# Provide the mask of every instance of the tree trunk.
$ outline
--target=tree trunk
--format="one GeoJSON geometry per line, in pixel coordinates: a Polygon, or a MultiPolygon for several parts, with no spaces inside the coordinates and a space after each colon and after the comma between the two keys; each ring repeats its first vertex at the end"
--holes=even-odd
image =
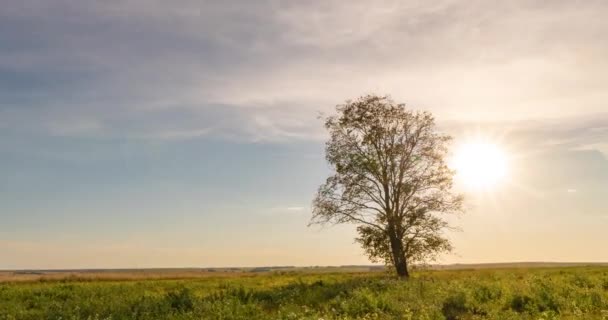
{"type": "Polygon", "coordinates": [[[405,279],[409,278],[409,272],[407,267],[407,263],[404,257],[401,257],[399,262],[396,262],[395,265],[396,270],[399,277],[405,279]]]}
{"type": "Polygon", "coordinates": [[[397,274],[400,278],[405,279],[409,278],[409,274],[404,250],[402,241],[397,237],[395,232],[390,232],[389,230],[389,235],[391,247],[392,252],[393,260],[397,274]]]}

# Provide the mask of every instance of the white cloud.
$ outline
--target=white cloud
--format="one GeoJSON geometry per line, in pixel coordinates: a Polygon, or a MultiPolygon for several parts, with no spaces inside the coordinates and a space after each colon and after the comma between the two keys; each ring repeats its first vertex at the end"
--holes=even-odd
{"type": "Polygon", "coordinates": [[[373,91],[392,94],[397,100],[408,102],[414,107],[430,109],[442,119],[520,120],[547,116],[568,117],[574,114],[589,114],[605,110],[608,63],[603,59],[608,53],[608,22],[603,18],[608,7],[605,2],[592,2],[581,5],[567,0],[544,3],[524,1],[357,1],[316,1],[301,3],[239,1],[228,4],[191,1],[172,2],[131,0],[87,5],[61,1],[52,6],[41,0],[16,1],[0,14],[0,31],[0,37],[13,46],[12,52],[0,54],[0,66],[8,69],[9,90],[0,92],[0,109],[13,109],[12,121],[5,121],[2,126],[24,131],[51,128],[69,113],[81,120],[73,126],[59,126],[67,134],[86,134],[140,136],[176,139],[215,135],[258,141],[278,141],[298,139],[319,139],[321,130],[316,116],[318,111],[328,111],[343,100],[373,91]],[[166,126],[155,118],[159,110],[167,110],[166,126]],[[202,122],[197,126],[188,117],[202,122]]]}
{"type": "Polygon", "coordinates": [[[298,206],[294,206],[290,207],[287,207],[286,210],[289,211],[303,211],[304,209],[304,207],[298,206]]]}

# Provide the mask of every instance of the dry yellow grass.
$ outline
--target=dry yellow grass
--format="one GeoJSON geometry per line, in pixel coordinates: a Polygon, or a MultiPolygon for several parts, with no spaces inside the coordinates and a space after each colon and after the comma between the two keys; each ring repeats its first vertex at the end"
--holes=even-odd
{"type": "MultiPolygon", "coordinates": [[[[354,273],[365,272],[383,272],[382,267],[362,266],[343,266],[339,267],[283,267],[261,268],[212,268],[200,269],[194,268],[160,269],[128,269],[106,270],[61,270],[21,271],[0,271],[0,282],[57,281],[67,280],[74,281],[120,281],[143,280],[170,280],[218,277],[233,277],[254,276],[271,272],[333,273],[340,272],[354,273]]],[[[503,269],[509,269],[525,271],[534,268],[571,267],[607,267],[608,263],[561,263],[539,262],[524,262],[520,263],[465,264],[428,266],[421,269],[436,270],[479,270],[479,272],[503,269]]]]}
{"type": "Polygon", "coordinates": [[[56,281],[66,280],[77,281],[124,281],[139,280],[188,279],[214,277],[234,277],[252,275],[256,273],[235,271],[215,271],[213,272],[205,270],[178,270],[128,270],[106,271],[38,271],[34,272],[12,271],[0,271],[0,282],[56,281]]]}

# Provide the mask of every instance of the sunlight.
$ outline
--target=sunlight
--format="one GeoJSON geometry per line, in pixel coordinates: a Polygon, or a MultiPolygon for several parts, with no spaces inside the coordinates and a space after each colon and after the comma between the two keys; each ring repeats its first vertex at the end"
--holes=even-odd
{"type": "Polygon", "coordinates": [[[493,143],[484,141],[470,141],[458,147],[452,160],[452,166],[456,172],[456,178],[470,188],[487,190],[486,189],[494,186],[505,178],[507,171],[507,157],[501,148],[497,145],[493,143]]]}

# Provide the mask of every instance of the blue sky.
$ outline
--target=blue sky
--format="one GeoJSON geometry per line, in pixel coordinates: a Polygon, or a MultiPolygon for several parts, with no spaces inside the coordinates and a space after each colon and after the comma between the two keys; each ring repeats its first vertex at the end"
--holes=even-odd
{"type": "Polygon", "coordinates": [[[353,240],[353,226],[307,227],[312,196],[329,171],[323,156],[324,131],[317,115],[330,113],[336,104],[369,92],[386,93],[416,109],[433,111],[440,129],[454,135],[456,145],[478,135],[496,141],[511,157],[508,180],[489,193],[472,192],[468,198],[469,212],[457,222],[464,231],[452,235],[457,253],[443,258],[442,262],[481,262],[521,260],[608,261],[602,244],[608,242],[608,207],[604,199],[608,191],[608,41],[607,3],[603,1],[439,1],[429,5],[424,1],[310,1],[303,3],[279,1],[132,1],[0,0],[0,268],[42,268],[294,265],[368,263],[353,240]]]}

